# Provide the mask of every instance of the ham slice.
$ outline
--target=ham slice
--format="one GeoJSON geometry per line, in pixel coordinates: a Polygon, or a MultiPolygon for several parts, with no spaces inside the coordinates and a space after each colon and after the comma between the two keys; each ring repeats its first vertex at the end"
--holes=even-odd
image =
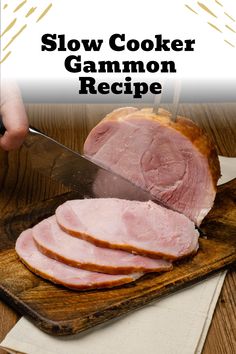
{"type": "MultiPolygon", "coordinates": [[[[120,175],[149,192],[166,206],[187,216],[198,226],[212,207],[215,198],[217,181],[220,175],[219,161],[214,146],[205,133],[196,125],[188,119],[178,116],[175,123],[170,118],[170,112],[160,109],[158,114],[154,114],[151,109],[138,109],[133,107],[117,109],[107,115],[89,134],[84,145],[84,154],[95,162],[120,175]]],[[[96,182],[95,189],[100,189],[100,183],[96,182]]]]}
{"type": "Polygon", "coordinates": [[[101,272],[111,274],[126,274],[140,272],[154,272],[171,270],[172,266],[171,263],[162,259],[153,259],[132,254],[127,252],[98,247],[89,242],[70,236],[61,229],[57,224],[55,216],[49,218],[44,220],[32,228],[34,241],[41,252],[50,257],[58,260],[66,264],[88,270],[101,272]]]}
{"type": "Polygon", "coordinates": [[[72,267],[59,262],[44,255],[38,250],[33,238],[31,229],[28,229],[19,236],[16,243],[16,251],[21,260],[31,271],[44,278],[56,283],[72,289],[82,290],[98,288],[107,288],[131,282],[142,276],[142,273],[139,273],[127,275],[113,275],[93,272],[72,267]]]}
{"type": "Polygon", "coordinates": [[[161,256],[167,259],[177,259],[195,253],[198,248],[198,238],[199,234],[195,227],[193,222],[183,215],[168,209],[162,207],[150,201],[146,202],[141,202],[110,198],[96,198],[94,199],[72,200],[66,202],[57,208],[56,213],[57,221],[63,230],[73,235],[93,243],[98,246],[124,250],[126,251],[157,258],[161,256]]]}

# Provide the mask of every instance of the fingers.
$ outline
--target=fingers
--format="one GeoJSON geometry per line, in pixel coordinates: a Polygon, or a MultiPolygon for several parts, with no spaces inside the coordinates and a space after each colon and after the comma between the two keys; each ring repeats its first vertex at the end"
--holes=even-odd
{"type": "Polygon", "coordinates": [[[0,147],[6,151],[14,150],[20,147],[22,144],[27,134],[28,130],[28,129],[22,126],[18,128],[16,127],[11,128],[7,131],[5,133],[0,139],[0,147]]]}
{"type": "Polygon", "coordinates": [[[3,123],[6,129],[5,133],[0,139],[0,147],[7,151],[19,148],[23,142],[28,131],[28,121],[24,106],[21,98],[20,93],[16,85],[11,84],[3,88],[1,96],[2,103],[1,108],[1,112],[3,123]]]}

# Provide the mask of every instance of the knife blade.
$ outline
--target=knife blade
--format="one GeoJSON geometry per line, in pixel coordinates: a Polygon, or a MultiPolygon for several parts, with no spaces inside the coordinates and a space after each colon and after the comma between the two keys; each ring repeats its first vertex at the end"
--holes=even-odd
{"type": "MultiPolygon", "coordinates": [[[[75,151],[74,151],[53,139],[37,129],[30,127],[29,132],[23,144],[24,148],[26,148],[30,158],[32,167],[44,175],[52,179],[56,180],[78,192],[82,198],[101,197],[109,197],[143,201],[154,199],[149,193],[131,182],[101,166],[75,151]]],[[[5,128],[0,118],[0,134],[4,134],[5,128]]]]}

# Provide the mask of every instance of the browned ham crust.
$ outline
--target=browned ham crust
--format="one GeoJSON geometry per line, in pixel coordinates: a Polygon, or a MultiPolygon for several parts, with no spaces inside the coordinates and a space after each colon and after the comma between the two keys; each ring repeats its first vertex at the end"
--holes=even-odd
{"type": "Polygon", "coordinates": [[[106,288],[117,286],[131,282],[141,277],[142,273],[131,274],[127,275],[115,275],[92,272],[72,267],[69,266],[43,255],[37,248],[33,240],[32,234],[32,230],[28,229],[21,233],[16,242],[16,252],[21,260],[31,271],[40,276],[57,284],[60,284],[71,289],[78,290],[84,290],[106,288]]]}
{"type": "Polygon", "coordinates": [[[199,225],[212,206],[215,198],[217,181],[220,176],[220,166],[216,150],[213,143],[202,129],[189,119],[179,116],[174,123],[171,119],[171,114],[167,111],[160,108],[158,114],[153,113],[151,109],[140,109],[129,107],[115,110],[106,116],[90,133],[84,145],[84,152],[89,158],[147,190],[158,200],[167,206],[184,214],[199,225]]]}

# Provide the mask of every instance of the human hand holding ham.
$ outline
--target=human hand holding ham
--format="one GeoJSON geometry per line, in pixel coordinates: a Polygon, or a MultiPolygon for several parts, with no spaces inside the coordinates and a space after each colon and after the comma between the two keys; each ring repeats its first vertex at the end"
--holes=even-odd
{"type": "Polygon", "coordinates": [[[1,83],[0,106],[0,116],[1,114],[3,124],[6,130],[4,134],[0,138],[0,148],[1,148],[7,151],[13,150],[19,148],[23,142],[27,134],[29,128],[27,115],[24,106],[18,86],[15,83],[3,81],[1,83]]]}

